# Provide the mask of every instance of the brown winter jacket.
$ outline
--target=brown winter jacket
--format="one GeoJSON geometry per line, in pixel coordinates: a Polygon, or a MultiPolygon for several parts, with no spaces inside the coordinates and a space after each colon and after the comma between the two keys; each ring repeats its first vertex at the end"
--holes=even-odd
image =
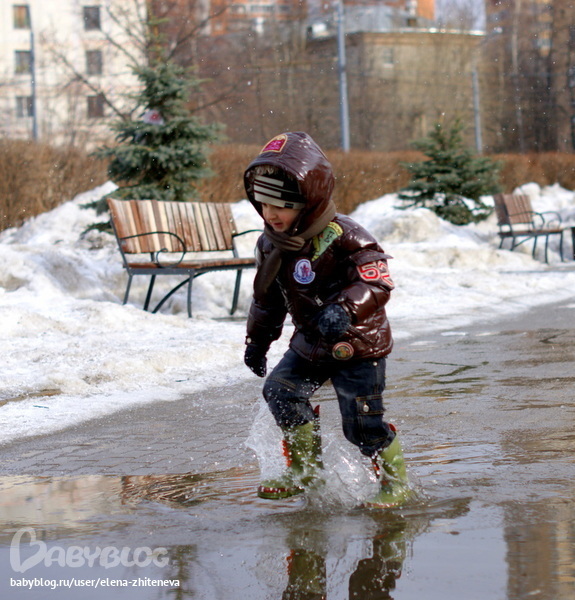
{"type": "MultiPolygon", "coordinates": [[[[354,360],[386,356],[391,351],[393,342],[385,308],[393,286],[387,267],[388,256],[366,230],[346,215],[336,214],[322,233],[306,242],[302,249],[296,252],[284,252],[279,272],[263,296],[253,300],[249,313],[247,327],[247,342],[259,345],[265,349],[280,336],[287,313],[291,315],[295,330],[289,346],[307,360],[354,360]],[[330,303],[339,303],[351,318],[350,328],[334,343],[328,343],[320,337],[316,322],[323,308],[330,303]]],[[[246,170],[245,181],[248,198],[261,215],[261,205],[253,199],[253,168],[257,165],[273,165],[284,170],[297,180],[300,193],[306,200],[306,205],[297,221],[292,236],[306,230],[330,200],[334,181],[331,165],[321,150],[306,133],[285,133],[270,142],[246,170]]],[[[264,232],[257,242],[257,258],[260,265],[274,247],[264,232]]]]}

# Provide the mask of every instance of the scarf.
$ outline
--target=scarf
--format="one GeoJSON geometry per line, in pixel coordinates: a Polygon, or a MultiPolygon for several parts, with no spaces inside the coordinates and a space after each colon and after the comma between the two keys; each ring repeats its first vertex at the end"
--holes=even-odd
{"type": "Polygon", "coordinates": [[[273,248],[269,255],[265,257],[256,274],[254,281],[254,299],[261,300],[278,273],[283,259],[286,254],[300,251],[308,240],[321,233],[334,217],[336,212],[336,207],[331,199],[324,209],[307,229],[300,234],[291,236],[285,232],[275,232],[267,223],[264,227],[264,232],[267,238],[271,241],[273,248]]]}

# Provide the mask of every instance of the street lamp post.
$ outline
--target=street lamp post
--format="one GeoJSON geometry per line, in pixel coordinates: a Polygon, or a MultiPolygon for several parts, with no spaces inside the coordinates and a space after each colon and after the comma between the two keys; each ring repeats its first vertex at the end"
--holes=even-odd
{"type": "Polygon", "coordinates": [[[345,48],[345,32],[344,15],[343,0],[337,0],[337,35],[338,57],[339,90],[340,96],[340,115],[341,137],[341,145],[344,152],[349,152],[350,148],[349,119],[349,114],[347,88],[346,53],[345,48]]]}
{"type": "Polygon", "coordinates": [[[35,45],[34,40],[34,33],[32,23],[31,15],[29,16],[30,30],[30,63],[31,85],[31,99],[32,121],[32,136],[35,142],[38,140],[38,129],[37,106],[36,75],[35,45]]]}
{"type": "Polygon", "coordinates": [[[480,93],[477,65],[474,64],[472,72],[473,110],[474,108],[474,123],[476,147],[476,151],[480,154],[483,152],[482,129],[481,116],[480,93]]]}

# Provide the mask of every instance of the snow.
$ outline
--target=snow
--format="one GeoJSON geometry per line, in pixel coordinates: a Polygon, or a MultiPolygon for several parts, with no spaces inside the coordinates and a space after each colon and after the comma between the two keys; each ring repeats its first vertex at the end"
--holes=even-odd
{"type": "MultiPolygon", "coordinates": [[[[238,312],[232,320],[228,316],[235,273],[209,273],[194,280],[193,319],[187,318],[184,290],[156,314],[141,311],[148,278],[135,278],[129,304],[122,305],[126,282],[115,240],[107,234],[84,230],[101,217],[81,206],[114,188],[108,183],[0,235],[0,333],[3,361],[0,377],[0,443],[49,432],[133,406],[154,401],[175,401],[190,393],[233,384],[254,377],[243,364],[245,325],[254,271],[244,272],[238,312]]],[[[387,308],[396,341],[433,331],[458,334],[473,323],[519,313],[534,306],[572,298],[575,285],[574,261],[560,263],[556,241],[552,241],[550,265],[530,257],[530,243],[513,252],[499,250],[494,217],[480,224],[460,227],[444,222],[426,209],[399,210],[395,194],[362,204],[352,216],[374,234],[392,257],[390,268],[397,287],[387,308]]],[[[531,196],[535,211],[555,210],[575,226],[575,194],[556,185],[541,189],[535,184],[527,184],[519,190],[531,196]]],[[[239,230],[262,227],[258,216],[246,200],[232,206],[239,230]]],[[[268,353],[271,366],[285,351],[292,328],[288,323],[281,338],[268,353]]],[[[257,234],[243,240],[242,252],[251,255],[257,234]]],[[[565,255],[571,257],[571,236],[566,234],[565,255]]],[[[158,278],[157,289],[166,289],[166,282],[158,278]]]]}

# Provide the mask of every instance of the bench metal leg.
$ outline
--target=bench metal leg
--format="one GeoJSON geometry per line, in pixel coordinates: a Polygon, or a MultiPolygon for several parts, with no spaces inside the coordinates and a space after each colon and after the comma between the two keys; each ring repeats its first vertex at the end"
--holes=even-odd
{"type": "Polygon", "coordinates": [[[131,274],[128,274],[128,280],[127,285],[124,296],[123,302],[124,306],[128,301],[129,296],[133,277],[131,274]]]}
{"type": "MultiPolygon", "coordinates": [[[[191,281],[194,277],[192,276],[187,278],[181,282],[169,291],[156,306],[152,312],[156,314],[166,301],[175,293],[185,285],[189,283],[188,292],[189,297],[191,300],[191,290],[190,292],[191,285],[191,281]]],[[[188,306],[188,315],[191,316],[191,306],[188,306]]]]}
{"type": "Polygon", "coordinates": [[[191,307],[192,303],[192,286],[194,278],[193,276],[190,276],[188,281],[187,296],[187,308],[188,318],[192,318],[192,311],[191,307]]]}
{"type": "Polygon", "coordinates": [[[234,314],[237,308],[238,301],[241,281],[243,269],[238,269],[236,277],[236,281],[234,290],[230,315],[234,314]]]}
{"type": "Polygon", "coordinates": [[[154,285],[156,276],[152,274],[150,281],[144,305],[144,310],[148,310],[149,305],[151,298],[154,285]]]}

